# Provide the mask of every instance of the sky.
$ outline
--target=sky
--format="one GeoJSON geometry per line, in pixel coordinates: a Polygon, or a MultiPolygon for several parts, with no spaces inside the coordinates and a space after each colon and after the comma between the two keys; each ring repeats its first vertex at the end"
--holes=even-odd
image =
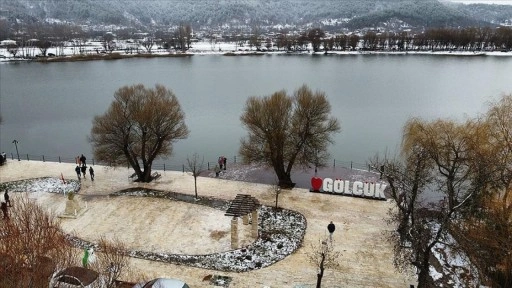
{"type": "Polygon", "coordinates": [[[457,2],[467,4],[474,4],[478,3],[489,4],[495,4],[508,5],[512,5],[512,0],[448,0],[452,2],[457,2]]]}

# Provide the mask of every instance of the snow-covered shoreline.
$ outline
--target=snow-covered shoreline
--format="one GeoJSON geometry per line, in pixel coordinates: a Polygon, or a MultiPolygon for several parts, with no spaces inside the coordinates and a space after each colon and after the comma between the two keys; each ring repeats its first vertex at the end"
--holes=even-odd
{"type": "MultiPolygon", "coordinates": [[[[503,57],[512,56],[512,51],[505,52],[497,51],[365,51],[361,50],[351,51],[343,51],[313,52],[311,49],[291,52],[282,50],[268,50],[264,48],[262,50],[246,47],[242,47],[233,43],[220,42],[213,44],[206,42],[195,42],[189,50],[185,53],[177,52],[173,50],[169,51],[162,49],[155,49],[150,53],[143,49],[139,49],[138,52],[127,52],[122,49],[112,51],[119,56],[115,59],[139,57],[158,57],[167,56],[172,57],[185,55],[189,56],[196,55],[224,55],[235,56],[258,55],[342,55],[396,55],[400,56],[409,55],[454,56],[470,57],[481,56],[492,56],[503,57]]],[[[63,48],[53,47],[48,49],[47,55],[61,55],[56,57],[35,57],[41,53],[39,49],[35,47],[25,48],[24,54],[31,56],[27,58],[18,57],[22,49],[17,53],[17,57],[13,57],[6,48],[0,48],[0,63],[7,62],[40,61],[43,59],[59,59],[54,62],[71,61],[77,61],[76,57],[85,56],[89,56],[93,60],[107,59],[110,53],[102,53],[98,51],[104,50],[100,42],[93,42],[84,48],[83,54],[77,53],[78,47],[67,46],[63,48]],[[98,57],[91,57],[96,55],[98,57]]]]}

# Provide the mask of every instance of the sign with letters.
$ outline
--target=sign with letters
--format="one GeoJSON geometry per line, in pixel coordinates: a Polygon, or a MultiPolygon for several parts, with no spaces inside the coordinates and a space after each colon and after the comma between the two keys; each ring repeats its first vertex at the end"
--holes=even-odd
{"type": "Polygon", "coordinates": [[[335,179],[329,178],[311,177],[311,192],[316,192],[358,197],[381,200],[386,200],[384,193],[384,191],[387,185],[386,184],[369,182],[355,181],[352,182],[347,180],[335,179]]]}

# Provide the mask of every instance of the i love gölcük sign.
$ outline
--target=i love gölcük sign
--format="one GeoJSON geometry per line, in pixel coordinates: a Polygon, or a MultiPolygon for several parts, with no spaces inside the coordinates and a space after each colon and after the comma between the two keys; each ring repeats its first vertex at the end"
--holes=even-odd
{"type": "Polygon", "coordinates": [[[335,194],[346,196],[362,197],[365,198],[381,200],[386,200],[384,193],[384,191],[387,185],[386,184],[366,182],[357,181],[351,182],[347,180],[333,179],[329,178],[311,177],[311,192],[315,192],[335,194]]]}

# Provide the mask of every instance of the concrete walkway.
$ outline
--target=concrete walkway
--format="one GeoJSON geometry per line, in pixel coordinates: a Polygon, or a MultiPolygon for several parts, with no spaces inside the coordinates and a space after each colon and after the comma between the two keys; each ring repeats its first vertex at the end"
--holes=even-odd
{"type": "MultiPolygon", "coordinates": [[[[131,263],[134,268],[147,278],[164,277],[179,278],[193,287],[210,287],[203,279],[206,275],[214,274],[233,277],[230,287],[315,287],[317,268],[307,260],[307,256],[312,250],[311,246],[329,235],[325,226],[332,220],[337,226],[334,238],[335,249],[342,253],[339,268],[326,270],[321,287],[407,287],[411,284],[415,284],[414,277],[397,272],[392,266],[392,246],[385,239],[385,232],[390,230],[385,221],[388,211],[392,206],[391,201],[380,201],[315,193],[310,193],[308,189],[297,188],[281,192],[279,206],[300,212],[307,218],[308,224],[303,247],[283,260],[267,268],[243,273],[231,273],[132,259],[131,263]]],[[[212,209],[184,203],[171,203],[167,200],[120,197],[87,197],[89,210],[78,219],[62,219],[62,226],[67,231],[75,231],[78,236],[93,240],[103,235],[120,239],[130,247],[148,247],[153,251],[166,250],[195,254],[228,249],[229,235],[229,218],[212,209]]],[[[80,195],[107,195],[115,191],[139,185],[143,187],[190,194],[194,195],[194,179],[189,173],[161,171],[162,177],[153,183],[142,184],[129,181],[128,177],[133,172],[126,168],[114,168],[95,166],[96,181],[83,180],[80,195]]],[[[250,194],[263,204],[274,205],[275,197],[271,192],[270,185],[208,177],[198,177],[198,195],[215,197],[231,200],[239,193],[250,194]]],[[[74,164],[47,162],[9,160],[7,164],[0,167],[0,183],[38,177],[60,177],[61,173],[67,178],[75,179],[74,164]]],[[[40,203],[59,213],[64,210],[65,196],[39,192],[35,196],[40,203]]],[[[232,166],[232,173],[244,174],[242,166],[237,171],[232,166]]],[[[137,275],[126,275],[126,280],[134,281],[137,275]]]]}

